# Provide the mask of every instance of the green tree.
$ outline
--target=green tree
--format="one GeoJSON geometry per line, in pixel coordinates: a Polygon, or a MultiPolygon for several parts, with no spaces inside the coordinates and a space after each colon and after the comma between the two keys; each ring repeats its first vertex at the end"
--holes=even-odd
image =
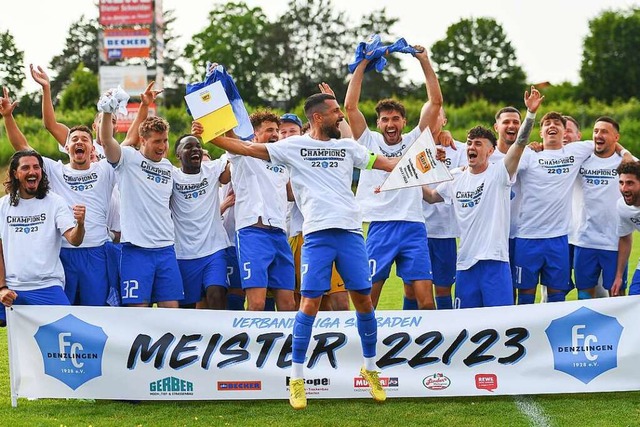
{"type": "Polygon", "coordinates": [[[98,45],[98,36],[100,27],[98,23],[97,19],[90,19],[82,15],[79,20],[71,24],[66,40],[64,50],[50,61],[50,67],[55,77],[51,82],[51,89],[54,100],[57,95],[71,80],[80,63],[89,70],[97,75],[99,62],[98,45]]]}
{"type": "Polygon", "coordinates": [[[626,100],[633,96],[638,96],[640,88],[640,58],[637,54],[637,50],[640,45],[640,9],[632,9],[627,11],[606,11],[589,22],[590,33],[584,41],[583,56],[580,74],[582,81],[582,88],[586,98],[593,97],[600,100],[609,102],[617,98],[626,100]]]}
{"type": "Polygon", "coordinates": [[[508,40],[502,27],[495,20],[488,18],[479,18],[475,19],[463,19],[449,27],[445,38],[435,43],[432,48],[432,58],[436,64],[436,69],[447,103],[462,104],[467,101],[482,98],[495,102],[515,103],[520,100],[526,77],[522,68],[518,65],[514,49],[508,40]]]}
{"type": "Polygon", "coordinates": [[[25,76],[23,68],[24,66],[24,52],[18,49],[13,36],[8,30],[4,32],[0,32],[0,46],[3,46],[0,50],[0,84],[8,89],[14,98],[16,97],[23,87],[25,76]]]}
{"type": "Polygon", "coordinates": [[[186,74],[179,62],[182,52],[178,50],[175,43],[177,38],[172,29],[176,19],[175,14],[175,10],[166,10],[163,14],[163,32],[164,50],[162,67],[164,74],[164,88],[163,97],[165,106],[182,106],[184,102],[185,84],[186,74]]]}
{"type": "Polygon", "coordinates": [[[185,48],[185,56],[191,59],[191,63],[195,71],[194,81],[202,80],[204,76],[204,69],[206,61],[214,61],[224,65],[232,76],[244,101],[253,105],[260,105],[265,103],[260,93],[267,83],[267,79],[263,67],[264,59],[267,53],[264,47],[265,35],[269,34],[272,27],[264,13],[260,7],[250,8],[245,3],[232,3],[216,4],[208,17],[209,25],[202,31],[194,35],[192,41],[185,48]]]}
{"type": "Polygon", "coordinates": [[[96,74],[91,70],[85,67],[81,62],[76,68],[71,77],[71,81],[66,87],[62,93],[61,97],[60,104],[62,110],[79,110],[85,108],[95,108],[96,101],[99,97],[98,79],[96,74]]]}

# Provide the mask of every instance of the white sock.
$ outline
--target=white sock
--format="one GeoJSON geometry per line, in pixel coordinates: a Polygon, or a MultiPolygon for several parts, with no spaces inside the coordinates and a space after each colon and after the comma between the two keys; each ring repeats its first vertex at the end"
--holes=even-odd
{"type": "Polygon", "coordinates": [[[371,371],[377,371],[378,369],[376,365],[376,361],[375,357],[364,357],[364,366],[366,370],[371,371]]]}
{"type": "Polygon", "coordinates": [[[296,379],[300,379],[304,378],[304,363],[298,363],[292,362],[292,367],[291,378],[292,380],[296,379]]]}

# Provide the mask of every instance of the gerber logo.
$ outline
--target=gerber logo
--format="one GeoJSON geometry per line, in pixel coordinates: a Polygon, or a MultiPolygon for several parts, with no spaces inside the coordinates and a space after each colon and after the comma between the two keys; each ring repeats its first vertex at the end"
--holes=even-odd
{"type": "Polygon", "coordinates": [[[587,384],[602,373],[617,367],[617,353],[619,342],[623,328],[616,318],[599,313],[585,307],[581,308],[566,316],[552,321],[546,331],[554,356],[554,368],[570,375],[587,384]]]}
{"type": "Polygon", "coordinates": [[[81,320],[72,315],[68,315],[48,325],[40,326],[34,337],[42,354],[45,374],[49,375],[59,380],[74,390],[93,378],[101,376],[101,365],[103,352],[107,337],[102,328],[92,325],[81,320]]]}

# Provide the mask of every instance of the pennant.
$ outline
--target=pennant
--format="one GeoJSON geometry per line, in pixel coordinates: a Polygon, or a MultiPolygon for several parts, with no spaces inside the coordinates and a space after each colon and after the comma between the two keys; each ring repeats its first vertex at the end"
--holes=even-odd
{"type": "Polygon", "coordinates": [[[208,141],[239,125],[223,86],[221,82],[217,81],[185,96],[186,103],[194,119],[201,123],[204,129],[202,136],[202,141],[208,141]]]}
{"type": "Polygon", "coordinates": [[[444,162],[436,160],[437,149],[430,130],[427,127],[407,150],[396,166],[389,174],[379,190],[384,191],[436,183],[453,180],[451,175],[444,162]]]}

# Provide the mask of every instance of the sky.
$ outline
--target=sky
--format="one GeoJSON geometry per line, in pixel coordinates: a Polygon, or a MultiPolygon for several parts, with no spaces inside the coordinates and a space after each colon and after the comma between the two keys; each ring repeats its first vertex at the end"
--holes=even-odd
{"type": "MultiPolygon", "coordinates": [[[[583,41],[588,34],[588,22],[604,10],[612,9],[617,10],[640,6],[640,1],[618,0],[533,0],[448,0],[436,3],[416,0],[359,0],[337,1],[333,0],[334,9],[345,13],[356,23],[368,8],[385,9],[388,16],[399,18],[399,22],[391,28],[391,33],[404,38],[411,44],[419,44],[429,47],[446,36],[446,28],[463,18],[480,17],[491,17],[501,24],[514,48],[519,62],[531,83],[545,82],[560,83],[566,81],[578,83],[583,41]]],[[[83,14],[97,18],[97,0],[4,0],[0,17],[0,31],[9,30],[15,38],[18,48],[25,52],[25,73],[29,63],[47,66],[52,57],[62,51],[69,26],[83,14]]],[[[185,45],[193,35],[206,27],[208,13],[215,3],[226,3],[220,0],[163,0],[165,9],[175,9],[177,20],[174,33],[180,37],[178,44],[185,45]]],[[[288,0],[245,0],[251,7],[260,6],[270,19],[280,16],[287,8],[288,0]]],[[[404,60],[408,80],[421,80],[420,67],[408,56],[404,60]]],[[[29,77],[26,81],[28,91],[37,88],[29,77]]]]}

